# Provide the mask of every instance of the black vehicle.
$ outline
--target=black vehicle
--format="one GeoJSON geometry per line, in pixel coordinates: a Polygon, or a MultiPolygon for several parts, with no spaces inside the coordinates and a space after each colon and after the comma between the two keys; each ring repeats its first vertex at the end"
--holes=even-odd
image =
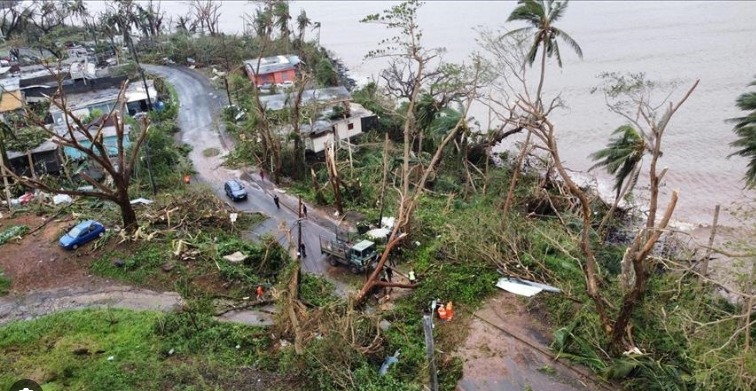
{"type": "Polygon", "coordinates": [[[235,180],[230,180],[225,183],[224,187],[226,195],[234,201],[244,200],[247,199],[247,192],[242,184],[235,180]]]}

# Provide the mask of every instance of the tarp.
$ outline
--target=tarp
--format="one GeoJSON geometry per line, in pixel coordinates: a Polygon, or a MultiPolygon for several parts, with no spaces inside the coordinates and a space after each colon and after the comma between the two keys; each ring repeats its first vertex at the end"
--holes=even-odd
{"type": "Polygon", "coordinates": [[[549,285],[518,279],[506,278],[502,278],[497,281],[496,286],[499,288],[518,295],[529,297],[531,297],[543,291],[558,293],[561,291],[557,288],[549,285]]]}

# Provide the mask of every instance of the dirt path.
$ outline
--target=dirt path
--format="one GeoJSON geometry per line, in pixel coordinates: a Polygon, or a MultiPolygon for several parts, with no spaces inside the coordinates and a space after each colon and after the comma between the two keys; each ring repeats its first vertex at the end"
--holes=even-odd
{"type": "Polygon", "coordinates": [[[158,292],[132,287],[112,284],[105,281],[94,281],[87,286],[67,287],[40,291],[24,294],[14,294],[0,298],[0,325],[15,320],[27,320],[60,311],[88,308],[119,308],[136,310],[169,311],[176,310],[184,304],[180,294],[173,292],[158,292]]]}
{"type": "Polygon", "coordinates": [[[524,304],[513,294],[501,292],[477,311],[470,323],[468,337],[457,353],[463,360],[463,377],[456,388],[460,391],[521,391],[527,389],[557,391],[588,391],[611,390],[593,376],[589,370],[572,364],[565,364],[551,359],[548,346],[550,339],[548,330],[527,311],[524,304]]]}

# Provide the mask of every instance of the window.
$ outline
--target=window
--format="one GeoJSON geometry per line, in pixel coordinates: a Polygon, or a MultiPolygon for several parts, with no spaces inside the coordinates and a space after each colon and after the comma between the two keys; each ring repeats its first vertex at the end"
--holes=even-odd
{"type": "Polygon", "coordinates": [[[354,128],[354,124],[352,123],[348,123],[348,130],[353,130],[354,128]]]}

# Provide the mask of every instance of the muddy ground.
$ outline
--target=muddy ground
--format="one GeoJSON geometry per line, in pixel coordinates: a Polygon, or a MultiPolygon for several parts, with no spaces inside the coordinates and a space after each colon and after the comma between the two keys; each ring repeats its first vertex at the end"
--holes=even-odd
{"type": "Polygon", "coordinates": [[[513,294],[501,291],[473,315],[468,326],[468,335],[463,345],[456,353],[464,362],[463,367],[464,375],[456,387],[460,391],[519,391],[526,390],[575,391],[615,389],[600,386],[602,382],[594,377],[588,369],[571,364],[566,365],[551,358],[548,346],[551,340],[551,333],[535,315],[528,312],[524,301],[513,294]]]}

